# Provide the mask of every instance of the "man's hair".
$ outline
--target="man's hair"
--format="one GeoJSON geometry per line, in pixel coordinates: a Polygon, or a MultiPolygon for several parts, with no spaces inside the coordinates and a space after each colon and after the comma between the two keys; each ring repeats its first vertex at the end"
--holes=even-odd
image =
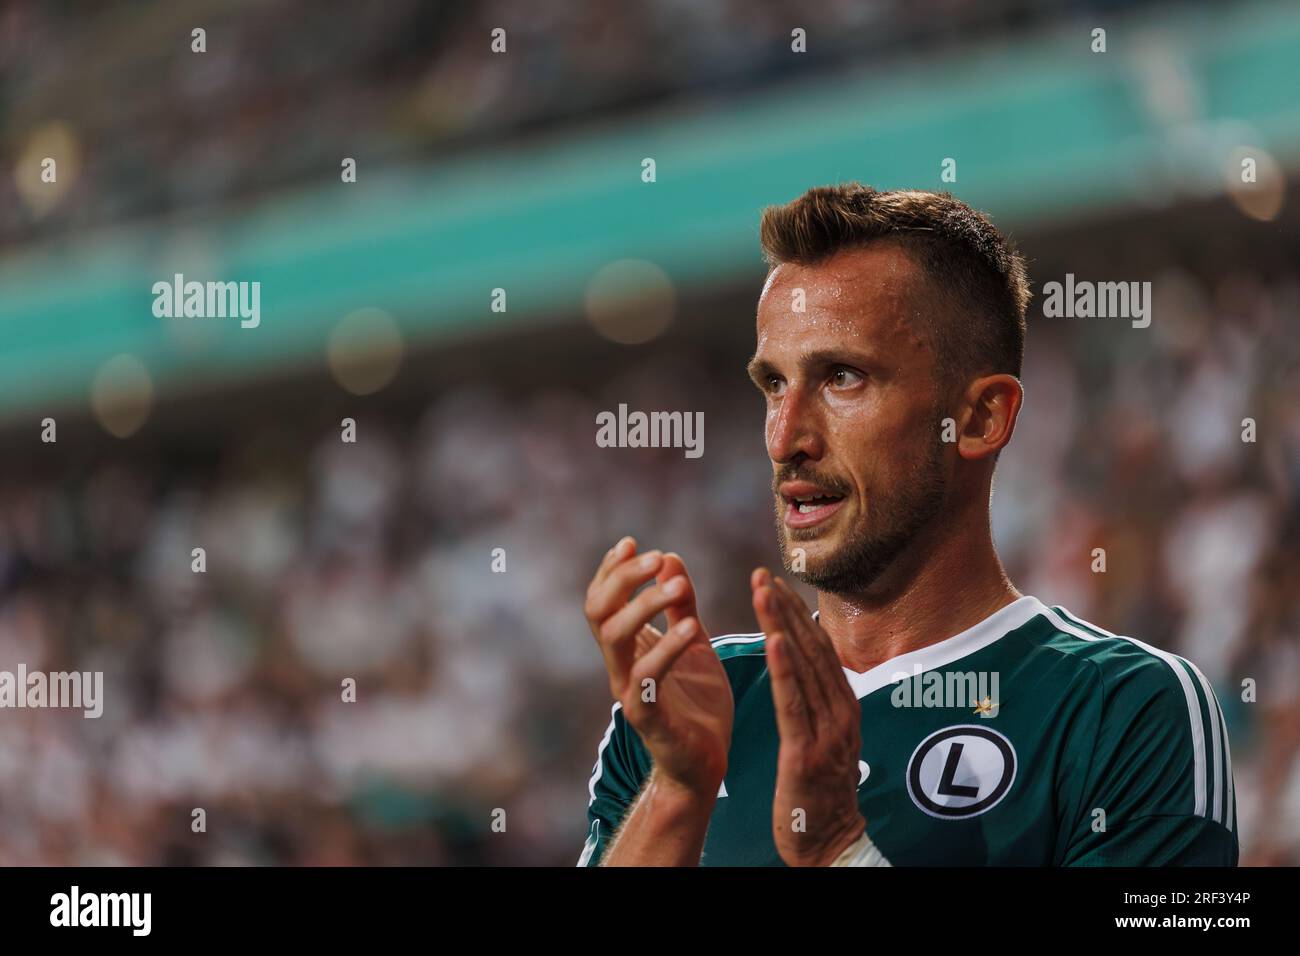
{"type": "Polygon", "coordinates": [[[971,377],[992,372],[1020,375],[1024,348],[1026,308],[1031,294],[1022,257],[986,216],[947,193],[911,190],[879,191],[856,182],[813,188],[789,203],[764,209],[759,236],[769,272],[781,263],[816,265],[841,250],[892,241],[908,252],[921,268],[946,315],[933,317],[929,331],[936,358],[938,383],[946,390],[965,383],[971,377]]]}

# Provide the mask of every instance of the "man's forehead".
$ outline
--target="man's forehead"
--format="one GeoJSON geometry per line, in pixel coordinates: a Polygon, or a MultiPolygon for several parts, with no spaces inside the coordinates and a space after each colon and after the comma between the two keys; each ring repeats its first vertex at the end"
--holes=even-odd
{"type": "Polygon", "coordinates": [[[917,297],[925,294],[917,269],[907,254],[893,246],[881,245],[842,251],[816,265],[780,264],[769,275],[758,305],[757,320],[760,343],[771,333],[781,330],[806,338],[816,337],[819,332],[893,337],[900,333],[912,339],[917,331],[914,320],[927,308],[917,297]]]}
{"type": "Polygon", "coordinates": [[[782,309],[789,307],[789,299],[793,298],[796,289],[802,289],[805,300],[814,300],[826,307],[842,304],[847,297],[881,298],[889,299],[915,295],[920,291],[918,270],[910,256],[895,244],[879,243],[864,247],[842,250],[814,264],[780,263],[768,274],[760,298],[760,312],[766,303],[782,309]]]}

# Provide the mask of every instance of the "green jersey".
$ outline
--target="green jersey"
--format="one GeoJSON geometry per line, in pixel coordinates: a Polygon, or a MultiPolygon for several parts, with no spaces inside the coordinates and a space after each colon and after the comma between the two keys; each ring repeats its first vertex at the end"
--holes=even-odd
{"type": "MultiPolygon", "coordinates": [[[[844,669],[862,708],[858,801],[872,842],[893,865],[1018,865],[1111,866],[1236,865],[1238,853],[1230,753],[1223,714],[1207,679],[1191,662],[1136,640],[1112,634],[1026,595],[962,633],[859,673],[844,669]]],[[[772,811],[779,744],[762,634],[720,636],[712,641],[732,685],[735,715],[728,767],[709,823],[701,865],[782,865],[772,837],[772,811]]],[[[616,703],[589,782],[588,837],[578,865],[597,865],[652,767],[648,753],[616,703]]]]}

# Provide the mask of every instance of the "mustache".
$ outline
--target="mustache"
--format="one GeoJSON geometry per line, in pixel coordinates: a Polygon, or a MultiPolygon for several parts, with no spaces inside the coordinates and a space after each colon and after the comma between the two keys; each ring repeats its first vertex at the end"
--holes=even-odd
{"type": "Polygon", "coordinates": [[[849,485],[841,480],[833,476],[820,474],[807,468],[801,468],[797,467],[783,467],[774,474],[772,486],[774,496],[780,497],[779,486],[785,482],[804,481],[814,484],[835,495],[847,497],[850,491],[849,485]]]}

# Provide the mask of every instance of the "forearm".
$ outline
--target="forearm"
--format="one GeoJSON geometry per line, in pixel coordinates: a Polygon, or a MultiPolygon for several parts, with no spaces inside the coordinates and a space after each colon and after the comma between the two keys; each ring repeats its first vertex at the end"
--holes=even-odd
{"type": "Polygon", "coordinates": [[[691,792],[681,787],[662,782],[653,771],[602,860],[602,866],[698,866],[701,857],[708,824],[716,799],[716,790],[708,796],[691,792]]]}

